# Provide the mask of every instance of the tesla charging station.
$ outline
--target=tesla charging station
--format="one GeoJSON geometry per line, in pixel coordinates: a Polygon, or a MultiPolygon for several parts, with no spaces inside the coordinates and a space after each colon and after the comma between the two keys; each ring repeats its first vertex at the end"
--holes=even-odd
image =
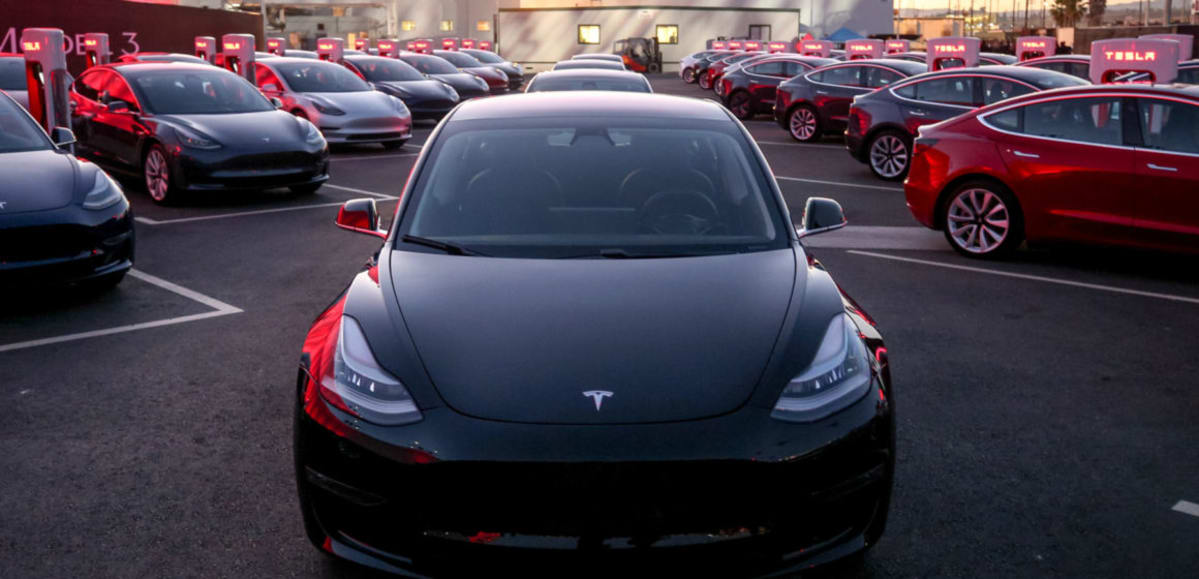
{"type": "Polygon", "coordinates": [[[339,64],[342,64],[344,60],[344,40],[340,38],[334,38],[329,37],[320,39],[317,43],[317,54],[319,59],[339,64]]]}
{"type": "Polygon", "coordinates": [[[833,47],[833,42],[825,40],[812,40],[802,42],[801,47],[801,54],[804,56],[811,56],[815,57],[828,58],[831,54],[833,47]]]}
{"type": "Polygon", "coordinates": [[[728,50],[737,51],[742,50],[743,46],[742,41],[736,40],[728,40],[726,46],[728,50]]]}
{"type": "Polygon", "coordinates": [[[877,59],[883,57],[884,44],[882,39],[856,39],[845,42],[847,60],[877,59]]]}
{"type": "Polygon", "coordinates": [[[85,50],[85,56],[86,68],[90,68],[99,65],[108,64],[110,60],[109,41],[107,33],[85,33],[83,42],[85,50]]]}
{"type": "Polygon", "coordinates": [[[1018,61],[1023,61],[1035,58],[1055,55],[1056,51],[1056,38],[1047,36],[1022,36],[1017,39],[1016,46],[1016,54],[1018,61]]]}
{"type": "Polygon", "coordinates": [[[942,37],[928,40],[926,57],[929,70],[933,71],[952,68],[975,67],[979,65],[980,39],[975,37],[942,37]]]}
{"type": "Polygon", "coordinates": [[[707,44],[710,50],[724,50],[728,47],[726,41],[722,40],[709,40],[707,44]]]}
{"type": "Polygon", "coordinates": [[[794,43],[783,41],[772,41],[767,44],[767,51],[772,54],[794,52],[794,43]]]}
{"type": "Polygon", "coordinates": [[[359,38],[355,40],[354,46],[356,50],[363,51],[367,51],[369,47],[367,38],[359,38]]]}
{"type": "Polygon", "coordinates": [[[393,40],[380,39],[377,43],[378,56],[388,58],[397,58],[399,52],[397,43],[393,40]]]}
{"type": "Polygon", "coordinates": [[[1175,41],[1166,39],[1126,39],[1095,40],[1091,46],[1090,80],[1094,84],[1107,84],[1127,82],[1151,84],[1161,84],[1173,82],[1177,78],[1179,44],[1175,41]]]}
{"type": "Polygon", "coordinates": [[[1172,40],[1178,42],[1180,47],[1178,61],[1181,62],[1189,60],[1193,57],[1193,53],[1194,37],[1186,34],[1151,34],[1138,37],[1141,39],[1151,39],[1172,40]]]}
{"type": "Polygon", "coordinates": [[[441,48],[442,50],[453,51],[457,50],[459,45],[459,39],[455,37],[449,37],[445,38],[442,38],[440,42],[441,48]]]}
{"type": "Polygon", "coordinates": [[[491,51],[493,46],[491,41],[485,40],[478,40],[477,46],[479,49],[484,50],[491,51]]]}
{"type": "Polygon", "coordinates": [[[747,40],[743,42],[743,47],[744,51],[748,52],[752,52],[761,51],[762,47],[762,42],[755,40],[747,40]]]}
{"type": "Polygon", "coordinates": [[[910,51],[910,40],[902,39],[893,39],[885,41],[885,54],[897,54],[910,51]]]}
{"type": "Polygon", "coordinates": [[[64,34],[62,30],[49,28],[26,28],[22,32],[20,45],[23,51],[26,68],[26,78],[28,93],[29,111],[38,122],[49,134],[57,127],[71,127],[68,104],[71,79],[66,66],[66,54],[64,48],[64,34]]]}
{"type": "Polygon", "coordinates": [[[215,64],[215,58],[217,51],[217,43],[215,38],[210,36],[197,36],[194,40],[194,55],[204,60],[210,64],[215,64]]]}
{"type": "Polygon", "coordinates": [[[287,39],[280,37],[268,37],[266,40],[266,48],[268,53],[273,55],[282,57],[286,55],[287,39]]]}
{"type": "Polygon", "coordinates": [[[460,42],[460,47],[463,49],[471,49],[475,48],[475,40],[471,38],[463,38],[460,42]]]}
{"type": "Polygon", "coordinates": [[[247,34],[224,34],[222,38],[222,50],[224,67],[249,81],[253,85],[257,86],[255,64],[255,39],[253,35],[247,34]]]}

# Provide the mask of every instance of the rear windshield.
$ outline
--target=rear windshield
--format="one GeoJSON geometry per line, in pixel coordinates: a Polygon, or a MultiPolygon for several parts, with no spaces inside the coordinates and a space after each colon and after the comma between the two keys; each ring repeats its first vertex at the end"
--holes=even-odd
{"type": "Polygon", "coordinates": [[[455,66],[440,57],[427,55],[407,55],[402,58],[402,61],[412,66],[424,74],[448,74],[460,72],[455,66]]]}
{"type": "Polygon", "coordinates": [[[446,51],[435,55],[446,60],[457,67],[462,68],[480,67],[484,65],[473,57],[467,54],[459,52],[446,51]]]}
{"type": "Polygon", "coordinates": [[[23,58],[0,58],[0,90],[27,90],[27,83],[25,73],[25,63],[23,58]]]}
{"type": "Polygon", "coordinates": [[[253,85],[235,74],[212,67],[212,71],[187,68],[175,70],[168,69],[137,73],[131,80],[138,94],[138,99],[149,112],[160,114],[226,114],[269,111],[275,109],[253,85]]]}
{"type": "Polygon", "coordinates": [[[561,61],[555,64],[552,70],[563,70],[589,68],[612,70],[625,70],[624,66],[620,63],[605,60],[591,59],[582,59],[578,60],[561,61]]]}
{"type": "Polygon", "coordinates": [[[1031,79],[1031,83],[1039,88],[1044,90],[1063,87],[1086,85],[1090,84],[1090,81],[1065,73],[1061,73],[1053,71],[1046,71],[1052,74],[1039,75],[1035,78],[1031,79]]]}
{"type": "Polygon", "coordinates": [[[609,78],[570,77],[566,78],[536,78],[527,92],[567,91],[590,90],[636,92],[648,93],[652,92],[648,83],[645,79],[623,78],[609,78]]]}
{"type": "Polygon", "coordinates": [[[49,149],[52,145],[45,133],[25,112],[19,105],[9,98],[0,95],[0,153],[8,153],[25,151],[49,149]]]}
{"type": "Polygon", "coordinates": [[[410,65],[396,59],[380,58],[376,59],[354,59],[350,61],[365,76],[368,81],[375,82],[400,81],[422,80],[424,78],[422,74],[410,65]]]}
{"type": "Polygon", "coordinates": [[[271,62],[271,66],[284,78],[288,86],[295,92],[308,92],[321,93],[370,91],[370,87],[361,79],[343,66],[322,61],[298,63],[290,62],[285,63],[277,62],[271,62]]]}
{"type": "Polygon", "coordinates": [[[483,63],[494,64],[501,64],[506,62],[503,58],[496,54],[488,51],[480,50],[470,50],[465,52],[483,63]]]}
{"type": "Polygon", "coordinates": [[[444,124],[421,170],[397,232],[455,244],[488,256],[542,258],[633,257],[703,255],[760,251],[787,247],[790,241],[783,214],[766,169],[737,125],[732,122],[647,118],[582,117],[461,121],[444,124]]]}

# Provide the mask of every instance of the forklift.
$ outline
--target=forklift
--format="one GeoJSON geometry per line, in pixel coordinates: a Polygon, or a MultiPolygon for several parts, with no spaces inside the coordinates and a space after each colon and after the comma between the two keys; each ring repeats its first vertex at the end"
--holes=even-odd
{"type": "Polygon", "coordinates": [[[615,41],[614,52],[621,56],[627,69],[638,72],[647,73],[660,73],[662,69],[662,55],[656,38],[626,38],[615,41]]]}

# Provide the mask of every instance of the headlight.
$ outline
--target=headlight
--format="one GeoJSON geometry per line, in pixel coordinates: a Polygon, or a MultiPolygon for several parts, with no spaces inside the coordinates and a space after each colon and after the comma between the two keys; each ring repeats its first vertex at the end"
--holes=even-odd
{"type": "Polygon", "coordinates": [[[102,170],[97,169],[95,179],[92,187],[85,196],[82,205],[85,209],[94,210],[104,209],[118,203],[124,199],[123,192],[118,184],[102,170]]]}
{"type": "Polygon", "coordinates": [[[345,112],[331,104],[323,103],[317,100],[313,99],[312,102],[317,111],[323,114],[338,116],[346,114],[345,112]]]}
{"type": "Polygon", "coordinates": [[[175,131],[179,137],[183,146],[190,148],[208,150],[216,149],[220,148],[221,144],[210,138],[192,130],[182,127],[175,127],[175,131]]]}
{"type": "Polygon", "coordinates": [[[809,422],[821,419],[848,406],[861,398],[869,389],[871,378],[871,368],[866,347],[855,326],[847,314],[841,313],[830,322],[814,359],[802,373],[790,381],[784,389],[771,414],[774,418],[794,422],[809,422]]]}
{"type": "Polygon", "coordinates": [[[404,102],[398,97],[390,96],[393,106],[401,116],[409,116],[410,112],[404,102]]]}
{"type": "Polygon", "coordinates": [[[314,145],[323,146],[325,143],[323,136],[315,125],[308,120],[297,117],[293,117],[299,122],[302,128],[304,139],[307,144],[314,145]]]}
{"type": "Polygon", "coordinates": [[[398,425],[412,423],[420,420],[422,416],[413,399],[402,383],[380,367],[374,358],[364,334],[355,319],[342,315],[337,346],[335,351],[332,375],[323,376],[321,383],[323,396],[331,403],[369,422],[382,425],[398,425]]]}

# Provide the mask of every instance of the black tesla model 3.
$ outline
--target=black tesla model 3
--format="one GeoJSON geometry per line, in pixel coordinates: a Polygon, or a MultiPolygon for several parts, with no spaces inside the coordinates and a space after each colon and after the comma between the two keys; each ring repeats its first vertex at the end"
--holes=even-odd
{"type": "Polygon", "coordinates": [[[439,119],[460,102],[459,95],[449,84],[436,80],[432,80],[410,65],[398,59],[373,56],[350,56],[345,59],[346,66],[371,83],[375,89],[401,99],[411,112],[414,119],[439,119]]]}
{"type": "Polygon", "coordinates": [[[328,148],[324,138],[312,123],[278,110],[253,85],[231,72],[213,66],[177,63],[129,63],[92,67],[77,78],[72,91],[72,120],[81,155],[113,171],[141,176],[154,202],[170,204],[187,192],[288,187],[297,193],[314,193],[328,178],[328,148]]]}
{"type": "Polygon", "coordinates": [[[101,289],[116,285],[133,266],[134,250],[133,218],[130,206],[119,185],[94,164],[78,160],[65,149],[75,140],[69,129],[56,129],[53,141],[17,102],[0,91],[0,292],[23,288],[74,283],[101,289]]]}
{"type": "Polygon", "coordinates": [[[418,574],[468,575],[496,564],[561,575],[660,562],[708,573],[724,565],[739,565],[737,574],[804,568],[862,552],[879,540],[887,516],[894,461],[892,394],[883,341],[873,323],[805,249],[802,237],[844,225],[841,207],[829,199],[810,199],[797,232],[766,161],[743,126],[718,104],[703,100],[625,92],[570,92],[507,96],[462,104],[441,123],[417,161],[390,229],[381,229],[372,199],[347,201],[338,215],[339,226],[382,238],[375,258],[313,323],[305,340],[296,386],[294,445],[300,503],[308,536],[317,549],[381,569],[418,574]]]}

